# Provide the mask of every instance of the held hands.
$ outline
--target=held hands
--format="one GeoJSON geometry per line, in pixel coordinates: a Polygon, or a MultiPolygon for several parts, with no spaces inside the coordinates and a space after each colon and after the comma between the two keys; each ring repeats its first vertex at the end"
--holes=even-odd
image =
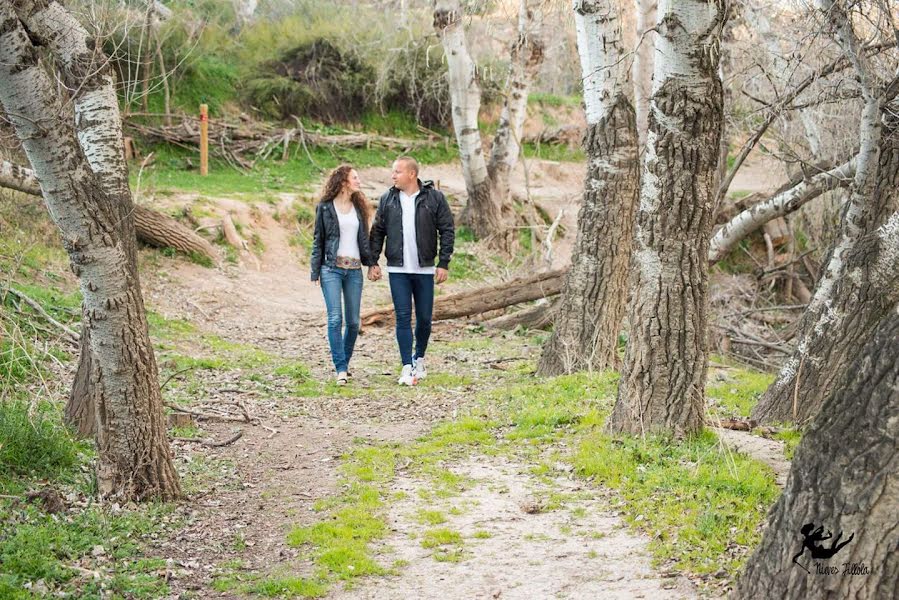
{"type": "Polygon", "coordinates": [[[449,274],[448,270],[443,268],[437,268],[435,275],[435,283],[439,285],[447,281],[449,274]]]}
{"type": "Polygon", "coordinates": [[[375,265],[368,268],[368,279],[371,281],[377,281],[381,279],[382,275],[380,266],[375,265]]]}

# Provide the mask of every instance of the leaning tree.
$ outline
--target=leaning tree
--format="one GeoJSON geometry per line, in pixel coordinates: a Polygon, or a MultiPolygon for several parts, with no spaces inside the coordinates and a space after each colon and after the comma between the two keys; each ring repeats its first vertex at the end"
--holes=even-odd
{"type": "MultiPolygon", "coordinates": [[[[833,394],[827,397],[796,450],[784,491],[770,513],[766,530],[760,545],[748,562],[734,593],[734,599],[779,598],[813,598],[826,599],[859,598],[895,598],[899,589],[899,555],[896,551],[899,528],[899,361],[899,306],[895,306],[875,328],[875,333],[843,371],[833,394]],[[796,565],[791,560],[803,547],[802,529],[809,523],[851,540],[838,554],[823,565],[837,568],[837,574],[822,573],[813,565],[814,559],[805,551],[796,565]],[[845,573],[843,563],[855,563],[856,567],[845,573]]],[[[826,549],[832,542],[821,542],[826,549]]]]}
{"type": "Polygon", "coordinates": [[[580,370],[602,369],[614,365],[618,338],[628,292],[628,274],[631,257],[634,210],[639,192],[638,136],[635,112],[629,98],[631,87],[622,35],[621,5],[613,0],[577,0],[574,5],[579,55],[581,59],[587,126],[584,145],[588,158],[588,168],[571,267],[568,273],[558,309],[554,311],[552,335],[544,347],[538,369],[541,375],[549,376],[580,370]]]}
{"type": "Polygon", "coordinates": [[[0,3],[0,100],[33,168],[51,216],[60,231],[83,296],[82,336],[86,352],[81,366],[96,423],[98,456],[97,479],[101,495],[131,499],[174,499],[181,491],[166,437],[158,377],[137,270],[135,236],[119,114],[108,62],[77,20],[58,2],[22,1],[0,3]],[[62,70],[64,84],[72,91],[72,104],[63,102],[41,56],[41,47],[47,48],[62,70]]]}
{"type": "Polygon", "coordinates": [[[853,24],[850,2],[821,2],[821,10],[827,24],[856,73],[863,104],[859,128],[859,152],[855,160],[855,171],[843,210],[840,230],[829,251],[827,265],[799,324],[800,336],[795,349],[753,411],[752,417],[761,421],[785,421],[808,422],[820,408],[821,400],[829,395],[837,378],[871,334],[874,327],[899,300],[899,97],[899,70],[893,71],[888,79],[879,76],[853,24]]]}
{"type": "Polygon", "coordinates": [[[459,150],[468,199],[460,220],[480,239],[489,239],[497,247],[505,248],[505,235],[514,213],[510,194],[510,176],[519,159],[523,125],[525,120],[529,87],[544,59],[544,43],[542,35],[543,13],[547,0],[519,0],[518,34],[512,46],[509,75],[506,84],[503,108],[494,138],[489,161],[485,158],[478,121],[481,99],[478,68],[469,53],[464,24],[464,12],[460,0],[435,0],[433,15],[434,28],[442,43],[447,63],[453,125],[459,150]]]}
{"type": "Polygon", "coordinates": [[[649,129],[642,163],[639,206],[637,211],[634,258],[636,283],[629,309],[630,332],[616,402],[608,424],[610,431],[631,433],[670,432],[680,436],[700,429],[704,419],[704,387],[707,368],[707,302],[708,280],[707,254],[712,225],[720,137],[723,123],[723,92],[718,70],[720,34],[727,14],[725,1],[689,2],[666,0],[658,4],[656,28],[657,33],[653,92],[650,105],[649,129]]]}

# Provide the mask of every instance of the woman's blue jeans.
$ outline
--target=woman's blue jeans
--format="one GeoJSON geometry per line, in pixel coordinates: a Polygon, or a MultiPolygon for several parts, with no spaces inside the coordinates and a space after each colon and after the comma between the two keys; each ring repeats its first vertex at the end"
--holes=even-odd
{"type": "Polygon", "coordinates": [[[327,323],[328,339],[333,362],[337,373],[347,371],[360,327],[360,311],[363,282],[362,269],[347,269],[323,266],[321,271],[320,282],[327,309],[327,323]],[[345,313],[345,332],[343,329],[345,313]]]}

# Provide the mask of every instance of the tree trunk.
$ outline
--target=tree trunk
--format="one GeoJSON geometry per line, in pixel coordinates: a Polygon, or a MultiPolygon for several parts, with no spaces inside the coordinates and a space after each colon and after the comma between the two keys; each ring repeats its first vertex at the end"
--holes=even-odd
{"type": "Polygon", "coordinates": [[[626,65],[626,50],[621,42],[622,33],[615,3],[608,0],[580,0],[574,5],[584,85],[584,96],[588,125],[585,146],[588,157],[588,170],[571,267],[562,294],[560,308],[555,314],[553,333],[543,350],[538,369],[539,375],[548,376],[582,370],[599,370],[615,365],[617,342],[628,292],[628,277],[632,246],[634,211],[639,191],[639,171],[636,118],[627,96],[629,80],[626,65]]]}
{"type": "Polygon", "coordinates": [[[467,225],[478,239],[501,238],[504,229],[500,203],[493,197],[478,124],[481,91],[474,62],[468,52],[463,23],[463,13],[459,0],[439,0],[435,2],[434,17],[434,28],[443,45],[448,67],[448,77],[452,108],[452,120],[459,149],[468,198],[468,202],[461,218],[462,224],[467,225]]]}
{"type": "Polygon", "coordinates": [[[800,336],[795,350],[753,410],[752,416],[761,422],[788,421],[805,422],[816,414],[821,401],[832,388],[834,381],[870,334],[872,328],[899,299],[899,146],[899,101],[886,102],[885,89],[876,84],[855,32],[842,7],[825,2],[822,7],[847,58],[855,67],[864,100],[860,124],[860,149],[856,162],[855,176],[843,214],[840,234],[833,244],[826,269],[800,322],[800,336]]]}
{"type": "Polygon", "coordinates": [[[542,33],[544,4],[547,0],[520,0],[518,36],[511,49],[510,71],[505,90],[505,98],[496,133],[494,137],[488,171],[493,188],[493,197],[501,206],[503,220],[508,223],[515,219],[510,190],[510,176],[517,163],[521,148],[522,131],[527,112],[528,91],[531,83],[543,62],[545,49],[542,33]]]}
{"type": "Polygon", "coordinates": [[[855,158],[831,170],[822,172],[790,188],[756,204],[738,214],[716,232],[711,241],[708,258],[710,265],[718,262],[730,253],[739,242],[763,226],[767,222],[795,211],[813,199],[830,190],[847,185],[855,173],[855,158]]]}
{"type": "Polygon", "coordinates": [[[643,160],[639,209],[636,222],[636,284],[629,314],[630,333],[615,406],[608,425],[610,431],[644,435],[651,432],[670,432],[679,437],[696,431],[703,426],[705,377],[707,368],[707,330],[708,250],[716,196],[714,187],[723,117],[722,85],[718,75],[718,43],[725,16],[725,2],[718,0],[702,3],[684,3],[668,0],[659,3],[657,49],[647,145],[643,160]]]}
{"type": "MultiPolygon", "coordinates": [[[[764,598],[814,598],[824,600],[850,598],[895,598],[899,592],[899,554],[895,549],[899,511],[899,438],[896,425],[899,419],[899,315],[895,306],[843,372],[834,393],[826,396],[821,410],[798,446],[784,491],[770,514],[764,537],[741,575],[733,596],[736,600],[764,598]],[[803,545],[802,529],[809,523],[842,537],[842,543],[849,541],[833,558],[814,560],[803,545]],[[846,565],[859,565],[859,576],[846,573],[846,565]],[[826,574],[829,567],[838,569],[837,574],[826,574]],[[793,558],[801,549],[803,554],[793,564],[793,558]]],[[[821,546],[833,547],[835,537],[821,546]]]]}
{"type": "Polygon", "coordinates": [[[796,349],[753,410],[753,418],[763,422],[795,421],[804,424],[818,412],[821,401],[833,388],[836,381],[871,334],[874,327],[899,300],[899,174],[899,120],[888,111],[883,112],[886,123],[876,167],[871,177],[876,180],[876,187],[867,210],[869,214],[861,228],[867,229],[879,224],[885,213],[892,212],[892,216],[874,230],[855,239],[846,238],[839,242],[846,249],[832,248],[829,265],[800,323],[801,336],[796,349]]]}
{"type": "Polygon", "coordinates": [[[639,46],[633,57],[632,76],[634,91],[634,103],[640,148],[646,143],[648,127],[649,104],[652,91],[652,82],[654,63],[654,50],[656,33],[650,30],[654,28],[656,19],[657,0],[634,0],[636,17],[636,30],[639,46]]]}
{"type": "Polygon", "coordinates": [[[57,1],[42,3],[20,2],[17,16],[8,2],[0,5],[0,98],[39,180],[51,216],[59,228],[84,297],[82,335],[90,344],[90,392],[95,408],[99,465],[97,475],[100,494],[130,500],[153,498],[169,500],[181,494],[165,432],[155,356],[151,346],[135,260],[135,243],[126,173],[107,171],[124,148],[112,149],[113,143],[121,143],[121,132],[114,134],[121,122],[99,123],[92,119],[118,112],[114,92],[111,97],[115,107],[107,105],[112,78],[108,67],[96,69],[94,49],[83,28],[57,1]],[[61,115],[66,114],[48,73],[42,68],[32,38],[49,47],[69,78],[78,76],[78,69],[93,64],[94,68],[76,87],[75,114],[80,126],[78,133],[61,115]],[[124,182],[123,193],[109,193],[124,182]],[[28,33],[19,18],[27,23],[28,33]]]}
{"type": "MultiPolygon", "coordinates": [[[[556,295],[560,293],[567,269],[548,272],[526,278],[520,278],[497,285],[449,295],[436,298],[434,304],[433,321],[445,320],[478,314],[556,295]]],[[[394,308],[389,306],[369,311],[361,316],[362,326],[387,325],[394,323],[394,308]]]]}

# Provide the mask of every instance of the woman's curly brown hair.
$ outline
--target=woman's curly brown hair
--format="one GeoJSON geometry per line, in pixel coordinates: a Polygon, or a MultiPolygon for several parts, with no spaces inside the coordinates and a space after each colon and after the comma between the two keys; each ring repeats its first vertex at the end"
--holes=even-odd
{"type": "MultiPolygon", "coordinates": [[[[349,179],[350,173],[355,169],[350,165],[341,165],[333,170],[326,181],[320,202],[323,203],[332,201],[338,196],[349,179]]],[[[362,216],[363,225],[367,232],[370,227],[370,206],[365,196],[362,192],[353,192],[350,197],[352,203],[362,216]]]]}

